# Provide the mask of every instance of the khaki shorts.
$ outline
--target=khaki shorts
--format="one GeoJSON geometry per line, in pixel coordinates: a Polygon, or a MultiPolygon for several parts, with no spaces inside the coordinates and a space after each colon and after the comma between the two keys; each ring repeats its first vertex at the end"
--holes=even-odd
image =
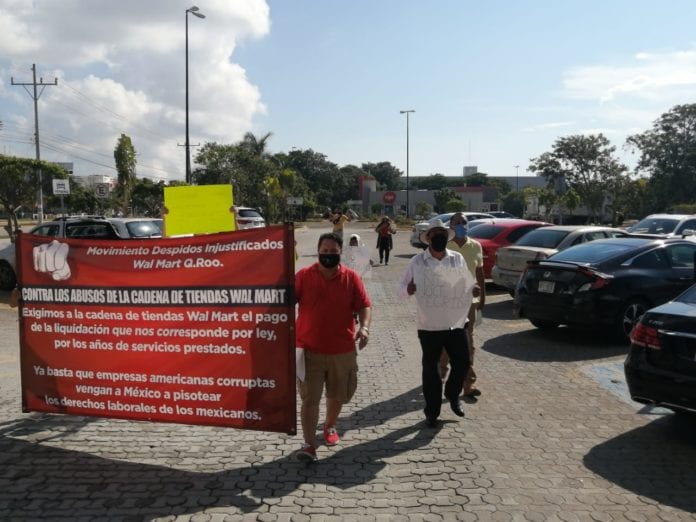
{"type": "Polygon", "coordinates": [[[342,354],[323,354],[305,350],[305,381],[298,381],[298,388],[303,404],[308,405],[319,405],[325,386],[327,398],[346,403],[350,401],[357,389],[357,355],[355,351],[342,354]]]}

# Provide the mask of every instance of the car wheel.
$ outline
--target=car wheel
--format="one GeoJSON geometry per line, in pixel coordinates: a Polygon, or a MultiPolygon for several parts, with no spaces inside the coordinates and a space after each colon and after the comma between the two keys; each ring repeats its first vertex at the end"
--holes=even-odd
{"type": "Polygon", "coordinates": [[[559,323],[553,321],[534,319],[530,319],[531,324],[537,328],[542,329],[551,329],[559,327],[559,323]]]}
{"type": "Polygon", "coordinates": [[[2,261],[4,262],[0,262],[0,289],[7,291],[10,291],[15,288],[17,282],[15,273],[13,269],[9,263],[2,261]]]}
{"type": "Polygon", "coordinates": [[[625,303],[619,316],[616,325],[616,333],[619,340],[627,343],[630,338],[630,334],[633,328],[643,314],[648,310],[649,306],[643,299],[632,299],[625,303]]]}

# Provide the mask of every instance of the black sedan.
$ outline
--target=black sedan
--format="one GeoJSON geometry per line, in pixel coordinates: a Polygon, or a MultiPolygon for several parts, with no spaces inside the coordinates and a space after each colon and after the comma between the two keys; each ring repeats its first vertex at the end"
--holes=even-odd
{"type": "Polygon", "coordinates": [[[693,286],[672,301],[647,311],[635,327],[631,335],[631,348],[625,363],[625,373],[630,394],[633,400],[645,404],[652,404],[669,408],[675,411],[689,411],[696,414],[696,286],[693,286]]]}
{"type": "Polygon", "coordinates": [[[514,312],[519,317],[527,317],[537,328],[552,328],[562,324],[596,329],[600,335],[612,335],[623,341],[627,341],[632,328],[643,313],[650,308],[664,303],[674,298],[695,282],[694,261],[696,254],[696,242],[683,239],[665,239],[627,237],[599,240],[571,247],[544,260],[530,261],[517,286],[514,301],[514,312]]]}

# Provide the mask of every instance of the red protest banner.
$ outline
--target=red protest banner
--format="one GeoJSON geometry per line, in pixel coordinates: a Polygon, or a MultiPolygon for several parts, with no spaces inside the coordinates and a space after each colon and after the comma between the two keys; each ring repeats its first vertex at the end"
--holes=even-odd
{"type": "Polygon", "coordinates": [[[294,281],[294,244],[292,224],[193,237],[138,240],[60,240],[21,233],[17,245],[21,301],[19,306],[23,410],[164,422],[213,425],[295,434],[296,430],[293,285],[294,281]]]}

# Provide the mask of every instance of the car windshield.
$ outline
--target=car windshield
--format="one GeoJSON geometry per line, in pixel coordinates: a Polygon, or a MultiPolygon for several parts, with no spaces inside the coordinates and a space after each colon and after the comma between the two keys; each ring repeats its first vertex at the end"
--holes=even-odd
{"type": "Polygon", "coordinates": [[[515,245],[522,246],[527,246],[545,248],[556,248],[561,241],[571,232],[567,230],[549,230],[543,227],[526,234],[515,243],[515,245]]]}
{"type": "Polygon", "coordinates": [[[157,221],[134,221],[126,223],[126,227],[130,237],[145,238],[143,237],[162,236],[162,231],[157,221]]]}
{"type": "Polygon", "coordinates": [[[476,239],[490,239],[498,235],[503,229],[503,227],[490,224],[482,224],[475,227],[469,231],[469,236],[476,239]]]}
{"type": "Polygon", "coordinates": [[[574,246],[553,255],[548,260],[569,261],[587,263],[598,263],[634,249],[636,245],[626,241],[625,243],[611,242],[607,242],[599,240],[574,246]]]}
{"type": "Polygon", "coordinates": [[[262,218],[262,216],[256,210],[250,209],[238,209],[238,213],[239,217],[248,218],[262,218]]]}
{"type": "Polygon", "coordinates": [[[688,303],[692,303],[696,304],[696,285],[693,285],[688,289],[676,298],[675,301],[683,302],[688,303]]]}
{"type": "Polygon", "coordinates": [[[663,234],[668,234],[672,232],[680,221],[679,218],[662,217],[658,218],[654,217],[647,217],[627,229],[629,233],[663,234]]]}

